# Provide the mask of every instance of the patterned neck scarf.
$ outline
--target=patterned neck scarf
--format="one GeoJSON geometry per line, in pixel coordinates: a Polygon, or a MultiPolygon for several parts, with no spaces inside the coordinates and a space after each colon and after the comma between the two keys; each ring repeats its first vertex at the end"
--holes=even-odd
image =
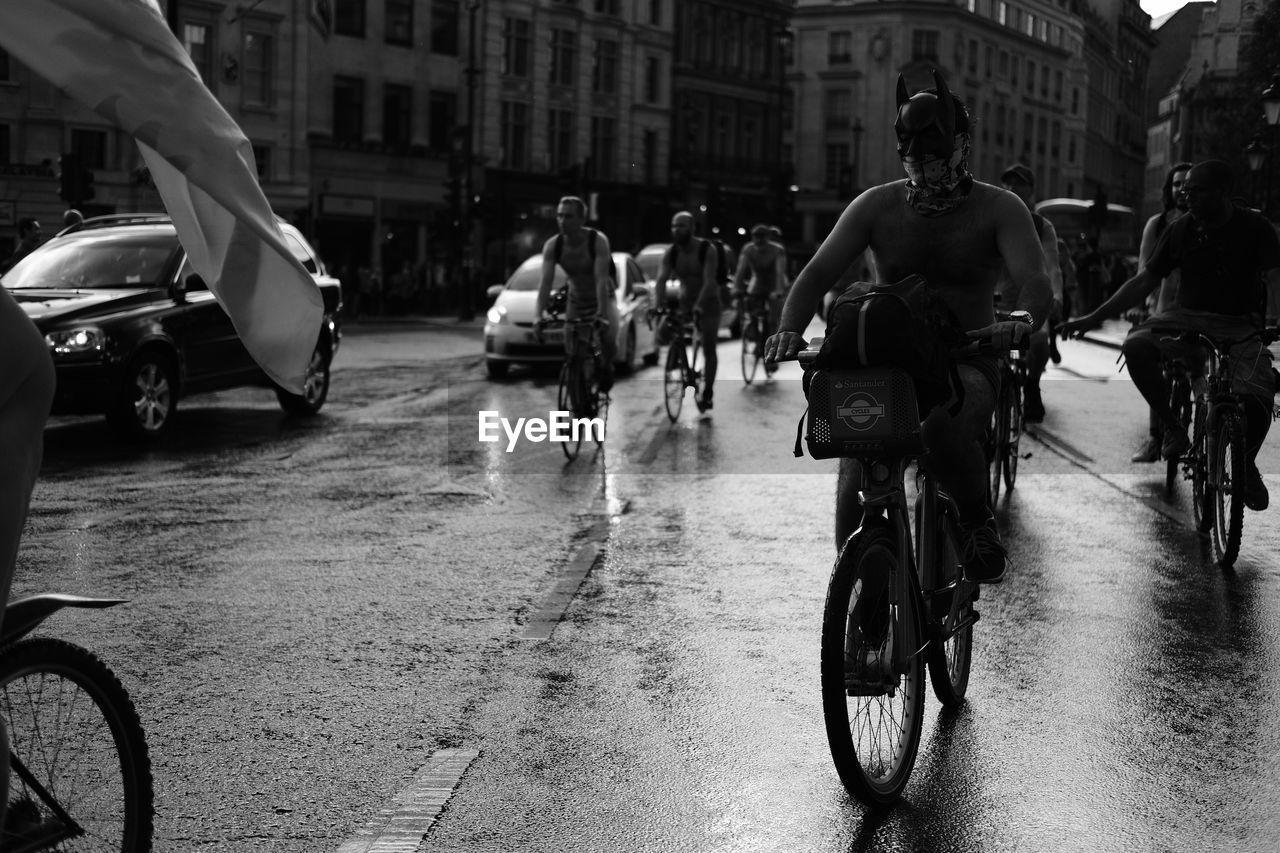
{"type": "Polygon", "coordinates": [[[903,159],[903,166],[909,178],[907,185],[907,204],[923,216],[939,216],[957,209],[966,200],[973,184],[973,178],[969,171],[967,162],[970,151],[970,136],[966,133],[957,133],[955,137],[954,149],[950,159],[945,161],[935,157],[927,157],[919,160],[911,158],[903,159]]]}

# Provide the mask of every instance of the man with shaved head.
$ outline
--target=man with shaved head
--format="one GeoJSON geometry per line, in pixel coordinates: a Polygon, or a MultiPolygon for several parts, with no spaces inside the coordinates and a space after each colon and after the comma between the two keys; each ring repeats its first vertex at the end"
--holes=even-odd
{"type": "MultiPolygon", "coordinates": [[[[904,79],[899,78],[896,129],[899,155],[908,178],[870,188],[854,199],[796,280],[783,307],[780,331],[766,343],[767,360],[793,358],[807,343],[802,336],[820,298],[870,248],[879,282],[895,282],[916,274],[924,278],[969,334],[990,339],[996,352],[1005,352],[1028,337],[1048,316],[1053,299],[1043,254],[1028,207],[1012,192],[974,180],[968,168],[970,137],[968,112],[935,71],[935,88],[908,95],[904,79]],[[995,322],[993,303],[997,283],[1005,270],[1018,285],[1013,321],[995,322]]],[[[1003,578],[1007,556],[989,503],[984,442],[998,396],[999,372],[996,356],[974,354],[956,362],[965,394],[957,412],[941,405],[926,416],[921,429],[928,451],[923,459],[960,510],[966,576],[977,582],[996,583],[1003,578]]],[[[841,547],[861,520],[862,469],[857,459],[840,459],[836,517],[837,548],[841,547]]],[[[865,293],[870,283],[854,282],[851,288],[865,293]]]]}
{"type": "Polygon", "coordinates": [[[710,242],[694,235],[694,217],[689,211],[681,211],[674,215],[671,222],[673,244],[663,256],[656,284],[657,305],[660,311],[666,308],[666,283],[672,279],[678,279],[681,284],[678,322],[683,322],[696,316],[700,325],[705,360],[703,394],[696,402],[700,412],[705,413],[712,408],[714,383],[717,367],[716,345],[722,309],[716,277],[718,260],[715,248],[710,242]]]}
{"type": "MultiPolygon", "coordinates": [[[[1180,270],[1180,281],[1169,308],[1132,329],[1122,347],[1131,379],[1163,424],[1162,456],[1176,459],[1190,448],[1190,437],[1169,406],[1169,389],[1161,370],[1162,359],[1183,358],[1194,371],[1203,372],[1203,355],[1193,351],[1177,336],[1180,331],[1198,331],[1217,341],[1238,341],[1263,327],[1268,292],[1280,290],[1280,242],[1271,223],[1258,213],[1233,204],[1234,177],[1229,164],[1212,159],[1192,166],[1183,185],[1188,213],[1167,226],[1145,266],[1092,313],[1063,325],[1064,334],[1079,334],[1099,326],[1102,321],[1139,304],[1175,270],[1180,270]]],[[[1232,347],[1232,392],[1244,396],[1246,461],[1245,505],[1256,512],[1269,505],[1269,496],[1256,465],[1256,457],[1268,432],[1276,387],[1271,354],[1256,337],[1232,347]]]]}

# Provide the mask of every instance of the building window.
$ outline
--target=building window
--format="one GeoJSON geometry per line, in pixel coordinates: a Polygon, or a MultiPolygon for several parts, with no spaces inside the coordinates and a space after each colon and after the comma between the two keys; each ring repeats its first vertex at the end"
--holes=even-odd
{"type": "Polygon", "coordinates": [[[1034,94],[1036,79],[1036,64],[1033,60],[1028,60],[1026,69],[1027,75],[1027,93],[1034,94]]]}
{"type": "Polygon", "coordinates": [[[997,146],[1003,146],[1005,142],[1005,135],[1006,109],[1005,105],[1001,104],[996,107],[996,115],[994,139],[997,146]]]}
{"type": "Polygon", "coordinates": [[[575,134],[573,112],[566,110],[553,109],[549,111],[548,124],[549,167],[551,171],[558,172],[568,168],[575,162],[574,140],[575,134]]]}
{"type": "Polygon", "coordinates": [[[273,102],[274,39],[270,34],[248,31],[244,35],[242,70],[242,94],[246,105],[269,107],[273,102]]]}
{"type": "Polygon", "coordinates": [[[1074,137],[1070,137],[1068,140],[1068,150],[1067,157],[1068,163],[1074,164],[1076,160],[1076,141],[1074,137]]]}
{"type": "Polygon", "coordinates": [[[593,92],[612,95],[618,92],[619,42],[612,40],[597,39],[595,43],[595,50],[593,64],[592,84],[593,92]]]}
{"type": "Polygon", "coordinates": [[[994,70],[994,58],[995,52],[993,46],[987,44],[984,49],[984,56],[985,76],[988,80],[993,76],[994,70]]]}
{"type": "Polygon", "coordinates": [[[1048,129],[1047,119],[1043,116],[1038,119],[1037,125],[1036,151],[1042,160],[1046,150],[1046,141],[1048,134],[1048,129]]]}
{"type": "Polygon", "coordinates": [[[458,0],[432,0],[431,37],[430,49],[432,53],[451,56],[459,56],[459,39],[460,17],[458,0]]]}
{"type": "Polygon", "coordinates": [[[385,41],[390,44],[412,46],[413,40],[413,0],[386,0],[385,11],[385,41]]]}
{"type": "Polygon", "coordinates": [[[429,148],[434,152],[446,152],[452,149],[452,133],[457,124],[458,114],[458,94],[450,91],[430,91],[428,100],[427,131],[429,148]]]}
{"type": "Polygon", "coordinates": [[[837,31],[829,33],[828,63],[833,66],[852,63],[852,34],[848,31],[837,31]]]}
{"type": "Polygon", "coordinates": [[[1062,103],[1064,75],[1062,71],[1059,70],[1055,71],[1054,84],[1054,98],[1055,102],[1062,103]]]}
{"type": "Polygon", "coordinates": [[[0,163],[8,164],[12,162],[11,138],[11,127],[7,124],[0,124],[0,163]]]}
{"type": "Polygon", "coordinates": [[[333,128],[332,135],[335,142],[359,144],[363,141],[364,81],[360,78],[335,75],[333,87],[333,128]]]}
{"type": "Polygon", "coordinates": [[[506,18],[504,22],[504,48],[502,74],[519,77],[529,77],[530,71],[531,25],[529,20],[518,18],[506,18]]]}
{"type": "Polygon", "coordinates": [[[1018,86],[1019,71],[1021,63],[1020,57],[1016,56],[1012,56],[1011,59],[1010,78],[1012,87],[1016,90],[1018,86]]]}
{"type": "Polygon", "coordinates": [[[561,86],[572,87],[575,83],[577,55],[577,36],[573,31],[561,29],[552,29],[551,84],[561,86]]]}
{"type": "Polygon", "coordinates": [[[1033,117],[1029,114],[1024,115],[1022,144],[1021,151],[1029,157],[1033,140],[1033,117]]]}
{"type": "Polygon", "coordinates": [[[644,94],[645,102],[651,104],[659,104],[661,99],[661,66],[660,59],[655,56],[647,56],[645,62],[645,71],[644,94]]]}
{"type": "Polygon", "coordinates": [[[1049,89],[1049,66],[1046,64],[1041,66],[1040,71],[1040,94],[1043,99],[1048,99],[1049,89]]]}
{"type": "Polygon", "coordinates": [[[615,16],[620,16],[620,0],[595,0],[594,8],[597,13],[605,14],[615,16]]]}
{"type": "Polygon", "coordinates": [[[1060,140],[1062,132],[1062,126],[1060,122],[1055,121],[1052,126],[1052,135],[1050,138],[1050,155],[1055,161],[1059,157],[1060,151],[1060,140]]]}
{"type": "Polygon", "coordinates": [[[383,90],[383,114],[382,137],[383,144],[388,148],[401,151],[407,150],[411,143],[412,91],[411,86],[387,83],[383,90]]]}
{"type": "Polygon", "coordinates": [[[824,176],[824,187],[828,189],[838,188],[841,176],[850,162],[850,146],[846,143],[828,143],[826,147],[826,156],[824,176]]]}
{"type": "Polygon", "coordinates": [[[978,55],[979,53],[977,41],[971,39],[968,43],[968,70],[971,75],[976,75],[978,71],[978,55]]]}
{"type": "Polygon", "coordinates": [[[257,176],[260,182],[265,182],[271,180],[271,156],[272,150],[270,146],[259,144],[252,144],[252,150],[255,162],[257,176]]]}
{"type": "Polygon", "coordinates": [[[592,177],[599,179],[609,180],[614,178],[617,146],[616,131],[616,119],[604,117],[591,117],[591,143],[592,177]]]}
{"type": "Polygon", "coordinates": [[[361,38],[365,37],[365,0],[334,0],[334,7],[333,30],[335,34],[361,38]]]}
{"type": "Polygon", "coordinates": [[[196,23],[184,23],[183,28],[183,43],[203,81],[207,87],[213,89],[213,59],[214,55],[213,34],[211,29],[208,25],[196,23]]]}
{"type": "Polygon", "coordinates": [[[662,23],[662,0],[649,0],[649,24],[655,26],[660,26],[662,23]]]}
{"type": "Polygon", "coordinates": [[[932,30],[913,30],[912,35],[912,60],[923,60],[938,61],[939,55],[939,32],[932,30]]]}
{"type": "Polygon", "coordinates": [[[997,1],[997,20],[999,24],[1004,25],[1008,22],[1008,4],[1002,0],[997,1]]]}
{"type": "Polygon", "coordinates": [[[1003,78],[1008,77],[1010,55],[1007,51],[1001,49],[999,56],[998,77],[1003,78]]]}
{"type": "Polygon", "coordinates": [[[1023,26],[1023,30],[1027,36],[1034,38],[1036,26],[1036,17],[1030,13],[1026,13],[1024,17],[1023,26]]]}
{"type": "Polygon", "coordinates": [[[652,186],[657,183],[657,163],[658,133],[653,130],[645,130],[642,139],[642,157],[643,179],[646,185],[652,186]]]}
{"type": "Polygon", "coordinates": [[[10,57],[7,51],[0,50],[0,82],[7,82],[12,81],[12,71],[10,57]]]}
{"type": "Polygon", "coordinates": [[[501,165],[505,168],[517,170],[527,170],[529,163],[528,147],[529,143],[529,104],[520,102],[502,101],[501,106],[500,128],[502,143],[502,152],[501,165]]]}
{"type": "Polygon", "coordinates": [[[844,130],[850,128],[852,97],[851,90],[844,88],[828,89],[824,94],[824,104],[825,126],[827,130],[844,130]]]}
{"type": "Polygon", "coordinates": [[[106,147],[107,143],[107,135],[105,131],[97,130],[79,130],[73,129],[70,133],[70,151],[79,155],[83,169],[105,169],[107,165],[106,147]]]}
{"type": "Polygon", "coordinates": [[[1071,113],[1073,115],[1078,115],[1079,111],[1079,88],[1073,88],[1072,96],[1071,113]]]}

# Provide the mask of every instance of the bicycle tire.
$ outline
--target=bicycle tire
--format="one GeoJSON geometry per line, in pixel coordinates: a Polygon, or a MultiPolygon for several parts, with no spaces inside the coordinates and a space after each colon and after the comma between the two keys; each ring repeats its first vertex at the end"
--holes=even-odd
{"type": "MultiPolygon", "coordinates": [[[[559,410],[573,413],[575,408],[573,402],[574,388],[578,382],[576,364],[573,359],[566,359],[562,365],[560,373],[557,400],[559,410]]],[[[575,460],[579,454],[581,443],[581,434],[571,430],[570,435],[559,443],[564,454],[569,461],[575,460]]]]}
{"type": "Polygon", "coordinates": [[[1007,412],[1003,390],[1001,391],[993,418],[991,429],[991,451],[988,463],[989,471],[989,501],[993,510],[997,505],[999,500],[1003,475],[1002,469],[1004,462],[1004,437],[1007,433],[1007,412]]]}
{"type": "Polygon", "coordinates": [[[1009,493],[1013,490],[1016,480],[1018,466],[1021,436],[1023,429],[1023,400],[1021,392],[1021,376],[1008,390],[1007,409],[1008,419],[1006,439],[1003,446],[1004,456],[1002,464],[1004,485],[1009,493]]]}
{"type": "Polygon", "coordinates": [[[9,735],[11,750],[85,833],[51,847],[48,834],[36,839],[37,825],[42,829],[65,827],[36,793],[10,770],[8,827],[22,826],[26,840],[0,839],[7,853],[54,849],[70,852],[101,850],[122,853],[148,853],[152,846],[154,808],[152,772],[144,733],[134,705],[114,673],[92,652],[62,640],[41,637],[21,640],[0,651],[0,707],[9,735]]]}
{"type": "MultiPolygon", "coordinates": [[[[1170,384],[1169,406],[1174,416],[1184,429],[1188,428],[1191,422],[1191,391],[1188,379],[1184,371],[1175,371],[1170,384]]],[[[1165,484],[1164,495],[1166,500],[1171,500],[1173,496],[1181,458],[1174,457],[1166,460],[1165,484]]]]}
{"type": "Polygon", "coordinates": [[[1244,509],[1243,495],[1246,479],[1244,437],[1235,411],[1226,410],[1215,421],[1211,446],[1213,450],[1210,483],[1214,496],[1214,518],[1212,528],[1212,538],[1215,557],[1220,565],[1225,568],[1232,566],[1237,558],[1241,541],[1244,509]]]}
{"type": "Polygon", "coordinates": [[[1208,475],[1208,447],[1206,421],[1209,403],[1201,398],[1194,402],[1192,420],[1192,446],[1187,463],[1192,486],[1192,502],[1193,518],[1196,530],[1203,535],[1207,535],[1212,524],[1213,513],[1208,501],[1206,483],[1208,475]]]}
{"type": "Polygon", "coordinates": [[[923,654],[910,655],[905,673],[880,672],[894,687],[872,695],[847,695],[866,671],[855,672],[850,681],[849,664],[859,661],[872,668],[891,655],[892,638],[881,644],[858,645],[863,630],[881,615],[888,621],[886,637],[897,638],[907,625],[918,624],[919,594],[909,567],[901,557],[895,536],[884,527],[870,526],[851,536],[835,562],[824,608],[821,647],[821,686],[825,726],[832,758],[842,783],[853,797],[869,805],[880,806],[896,801],[913,771],[921,735],[925,684],[923,654]],[[910,593],[895,610],[888,605],[886,569],[908,572],[910,593]],[[849,645],[855,649],[853,656],[846,653],[849,645]],[[864,653],[871,645],[877,651],[864,653]]]}
{"type": "Polygon", "coordinates": [[[679,418],[684,395],[687,369],[683,341],[678,338],[669,346],[664,373],[664,403],[669,420],[673,423],[679,418]]]}
{"type": "Polygon", "coordinates": [[[962,563],[959,533],[955,520],[945,513],[940,513],[937,535],[937,580],[940,590],[933,595],[930,606],[935,633],[929,645],[928,669],[935,696],[945,707],[954,708],[964,702],[970,673],[972,656],[972,624],[975,617],[971,595],[965,595],[952,612],[955,592],[962,579],[962,563]],[[965,625],[957,631],[953,627],[957,625],[965,625]]]}
{"type": "Polygon", "coordinates": [[[704,392],[704,375],[698,368],[699,357],[702,349],[702,335],[695,329],[694,335],[689,339],[688,350],[686,356],[686,363],[688,367],[688,374],[686,378],[686,384],[694,390],[695,401],[701,400],[704,392]]]}
{"type": "Polygon", "coordinates": [[[741,337],[741,363],[743,379],[746,385],[752,384],[758,370],[761,359],[763,328],[758,316],[750,315],[741,337]]]}

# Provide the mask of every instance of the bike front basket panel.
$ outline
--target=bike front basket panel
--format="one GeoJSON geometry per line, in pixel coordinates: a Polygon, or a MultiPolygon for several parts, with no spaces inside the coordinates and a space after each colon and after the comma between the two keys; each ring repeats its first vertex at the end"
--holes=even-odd
{"type": "Polygon", "coordinates": [[[806,441],[810,454],[815,458],[879,456],[916,456],[925,452],[914,386],[909,374],[891,367],[854,370],[816,370],[810,383],[806,441]]]}

